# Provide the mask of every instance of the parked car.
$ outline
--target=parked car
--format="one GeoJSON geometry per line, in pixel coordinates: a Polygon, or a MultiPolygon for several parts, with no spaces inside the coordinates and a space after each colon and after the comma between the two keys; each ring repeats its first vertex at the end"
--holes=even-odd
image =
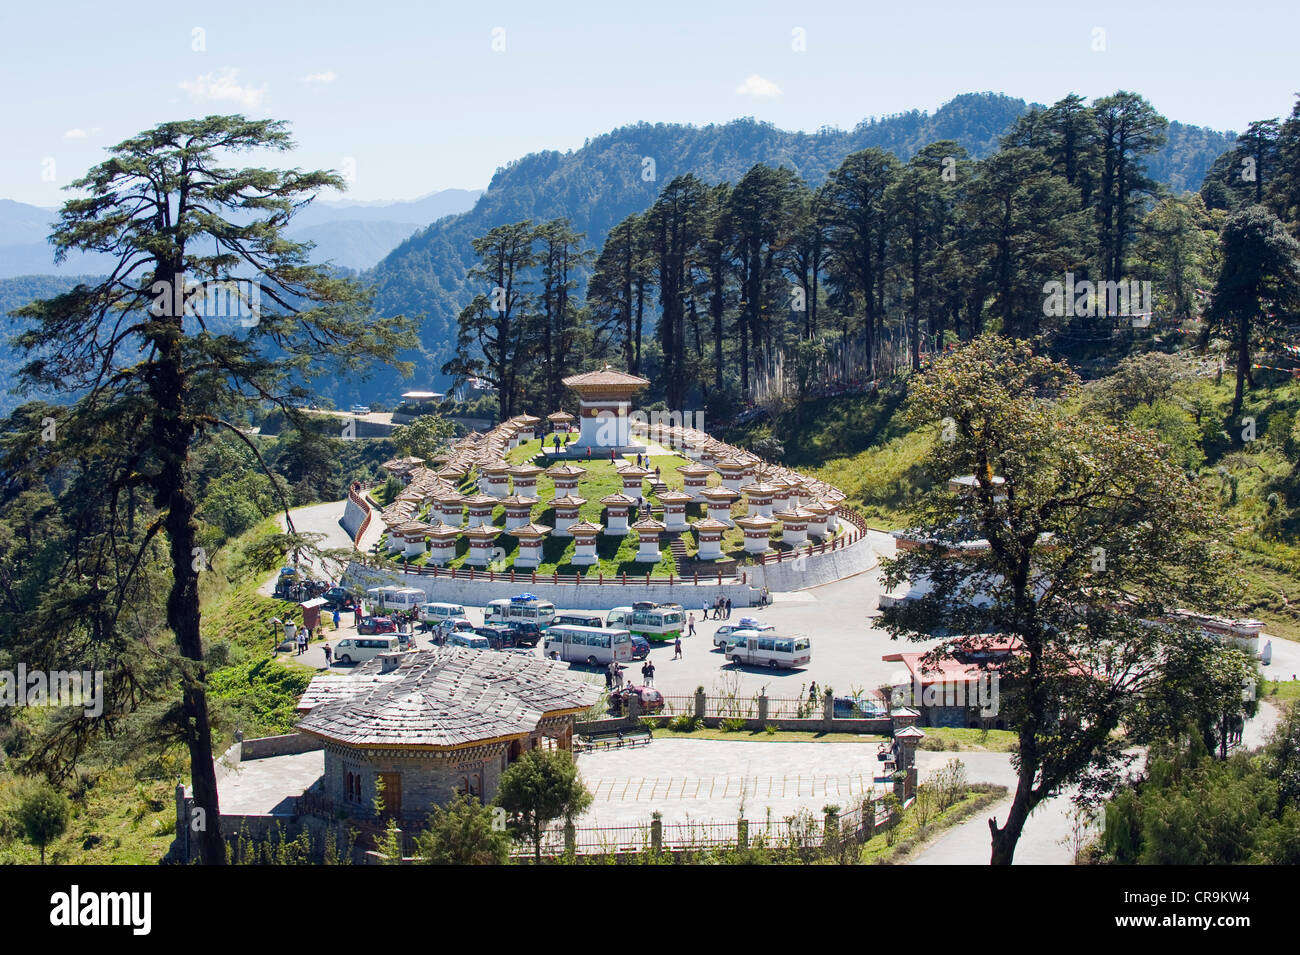
{"type": "Polygon", "coordinates": [[[610,698],[610,712],[614,715],[622,715],[626,708],[628,701],[634,697],[639,701],[639,713],[644,714],[656,713],[663,710],[665,703],[662,693],[655,688],[641,685],[628,685],[613,693],[610,698]]]}
{"type": "Polygon", "coordinates": [[[350,407],[350,412],[355,415],[362,415],[369,414],[371,410],[370,406],[357,404],[350,407]]]}
{"type": "Polygon", "coordinates": [[[331,609],[337,609],[343,611],[355,609],[357,599],[356,596],[343,587],[331,587],[321,595],[326,601],[326,605],[331,609]]]}
{"type": "Polygon", "coordinates": [[[387,617],[371,617],[363,617],[357,629],[359,634],[367,635],[372,634],[379,634],[396,633],[398,629],[396,622],[387,617]]]}
{"type": "Polygon", "coordinates": [[[434,639],[441,643],[445,643],[452,634],[463,632],[472,632],[475,628],[470,620],[463,618],[453,618],[441,621],[435,629],[434,639]]]}
{"type": "Polygon", "coordinates": [[[516,645],[533,648],[537,646],[543,636],[544,632],[536,623],[524,622],[510,622],[503,628],[511,631],[516,645]]]}
{"type": "Polygon", "coordinates": [[[632,659],[644,659],[649,656],[650,650],[650,643],[646,638],[637,634],[631,634],[632,654],[632,659]]]}
{"type": "Polygon", "coordinates": [[[767,631],[775,631],[775,626],[768,624],[762,624],[753,618],[743,616],[737,624],[725,624],[719,627],[713,637],[713,646],[725,650],[730,639],[738,630],[752,630],[760,632],[767,631]]]}
{"type": "Polygon", "coordinates": [[[487,638],[472,631],[455,631],[447,640],[447,645],[475,649],[490,649],[490,642],[487,638]]]}
{"type": "Polygon", "coordinates": [[[873,719],[885,716],[887,711],[883,704],[878,700],[870,697],[862,696],[838,696],[833,698],[833,718],[838,719],[873,719]]]}
{"type": "Polygon", "coordinates": [[[490,649],[499,650],[512,648],[517,645],[513,629],[505,627],[484,626],[474,628],[474,634],[487,639],[490,649]]]}

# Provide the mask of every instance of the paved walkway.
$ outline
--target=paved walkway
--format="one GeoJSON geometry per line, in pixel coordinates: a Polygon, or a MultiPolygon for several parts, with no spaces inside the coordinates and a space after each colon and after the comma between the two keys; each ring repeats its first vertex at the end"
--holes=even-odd
{"type": "Polygon", "coordinates": [[[823,743],[673,739],[658,738],[646,746],[582,753],[578,758],[579,772],[596,799],[578,825],[624,826],[648,824],[654,810],[661,813],[665,823],[713,821],[731,822],[743,815],[752,820],[781,819],[803,808],[818,814],[831,802],[846,807],[873,788],[876,744],[868,742],[823,743]]]}

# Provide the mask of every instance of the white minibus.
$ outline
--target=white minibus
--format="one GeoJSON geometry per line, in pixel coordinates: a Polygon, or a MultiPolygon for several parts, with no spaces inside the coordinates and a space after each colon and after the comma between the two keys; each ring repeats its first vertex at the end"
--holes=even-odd
{"type": "Polygon", "coordinates": [[[555,615],[555,607],[551,602],[542,600],[531,594],[523,594],[507,599],[492,600],[485,609],[485,625],[505,625],[515,623],[533,623],[544,630],[553,622],[555,615]]]}
{"type": "Polygon", "coordinates": [[[730,639],[725,651],[727,660],[735,664],[765,665],[771,668],[790,668],[807,664],[811,657],[811,642],[809,638],[797,636],[779,636],[773,633],[748,630],[735,632],[730,639]]]}
{"type": "Polygon", "coordinates": [[[571,662],[584,662],[591,666],[606,666],[611,662],[627,663],[632,659],[632,649],[631,634],[626,630],[567,625],[553,625],[545,631],[543,654],[547,658],[571,662]]]}
{"type": "Polygon", "coordinates": [[[421,618],[423,622],[431,627],[435,627],[445,620],[451,620],[468,617],[464,607],[459,605],[448,603],[422,603],[421,608],[421,618]]]}
{"type": "Polygon", "coordinates": [[[551,625],[558,625],[581,626],[596,628],[601,628],[605,627],[605,621],[600,614],[592,611],[561,611],[556,614],[551,625]]]}

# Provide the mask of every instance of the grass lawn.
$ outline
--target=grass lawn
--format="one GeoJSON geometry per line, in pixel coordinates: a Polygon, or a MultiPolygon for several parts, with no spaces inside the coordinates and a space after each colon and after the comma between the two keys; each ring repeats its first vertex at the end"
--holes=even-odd
{"type": "Polygon", "coordinates": [[[994,729],[986,730],[967,728],[933,727],[921,727],[927,737],[919,743],[919,748],[931,751],[1013,752],[1017,744],[1017,735],[1011,731],[994,729]]]}
{"type": "Polygon", "coordinates": [[[1265,680],[1260,699],[1279,704],[1284,704],[1300,699],[1300,681],[1279,681],[1265,680]]]}

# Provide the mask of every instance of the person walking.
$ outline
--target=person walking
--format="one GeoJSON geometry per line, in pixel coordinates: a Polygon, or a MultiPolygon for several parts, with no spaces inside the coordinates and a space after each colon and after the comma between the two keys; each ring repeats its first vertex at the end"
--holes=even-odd
{"type": "Polygon", "coordinates": [[[332,612],[333,626],[335,631],[339,630],[341,619],[341,614],[337,606],[332,612]]]}
{"type": "Polygon", "coordinates": [[[725,619],[729,620],[731,616],[732,606],[732,602],[730,598],[727,598],[725,602],[725,619]]]}
{"type": "Polygon", "coordinates": [[[814,680],[809,687],[809,702],[815,702],[817,698],[818,690],[816,682],[814,680]]]}
{"type": "Polygon", "coordinates": [[[675,652],[674,659],[682,659],[682,645],[680,636],[678,636],[675,641],[674,646],[675,652]]]}
{"type": "Polygon", "coordinates": [[[707,600],[703,600],[702,603],[702,619],[705,620],[709,619],[709,606],[707,600]]]}
{"type": "Polygon", "coordinates": [[[696,635],[695,618],[693,613],[688,615],[688,636],[692,637],[696,635]]]}
{"type": "Polygon", "coordinates": [[[323,651],[325,659],[325,666],[328,670],[332,665],[332,649],[328,643],[325,643],[323,647],[323,651]]]}
{"type": "Polygon", "coordinates": [[[653,686],[654,682],[655,668],[653,662],[647,661],[645,669],[645,684],[648,686],[653,686]]]}
{"type": "Polygon", "coordinates": [[[648,685],[648,675],[651,664],[648,659],[642,666],[641,671],[644,683],[648,685]]]}

